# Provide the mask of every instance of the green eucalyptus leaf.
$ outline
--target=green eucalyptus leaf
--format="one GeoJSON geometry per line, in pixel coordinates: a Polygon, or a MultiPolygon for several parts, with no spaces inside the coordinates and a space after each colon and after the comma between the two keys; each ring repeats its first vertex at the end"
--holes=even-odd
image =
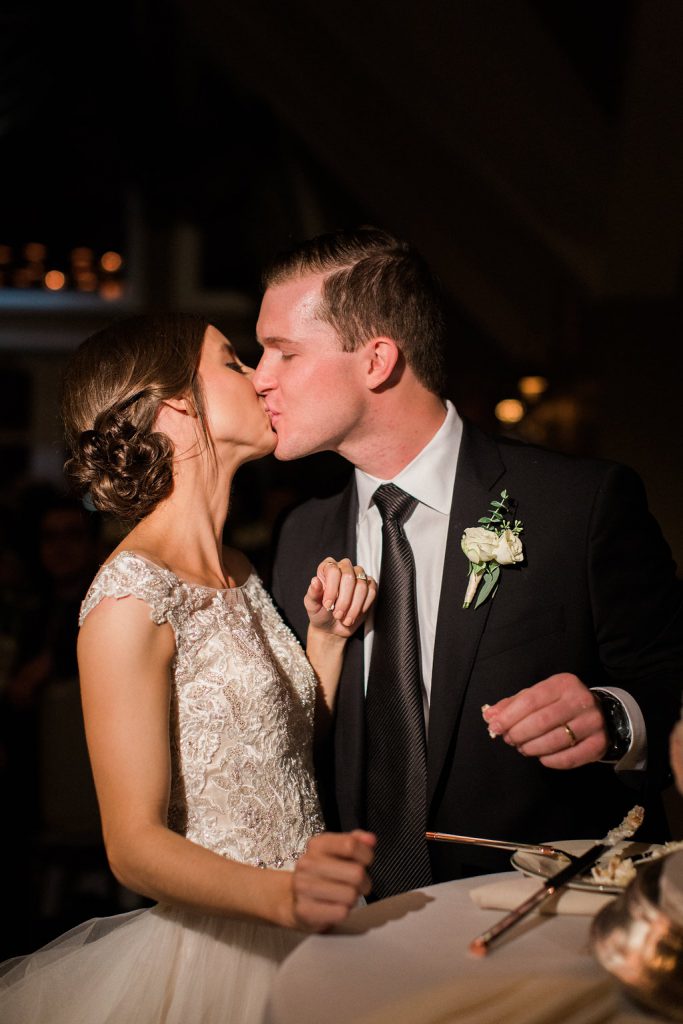
{"type": "Polygon", "coordinates": [[[490,596],[494,595],[497,588],[498,580],[498,574],[486,576],[480,585],[474,607],[477,608],[490,596]]]}

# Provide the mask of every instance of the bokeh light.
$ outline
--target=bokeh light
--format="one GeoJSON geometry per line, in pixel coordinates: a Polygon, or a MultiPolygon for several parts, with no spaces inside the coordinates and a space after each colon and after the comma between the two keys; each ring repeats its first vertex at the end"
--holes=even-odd
{"type": "Polygon", "coordinates": [[[61,271],[55,270],[50,270],[45,274],[44,281],[46,288],[52,291],[58,291],[64,288],[66,281],[65,275],[61,271]]]}
{"type": "Polygon", "coordinates": [[[495,410],[495,416],[501,423],[508,424],[514,424],[520,422],[523,418],[525,414],[525,407],[523,403],[517,399],[504,399],[497,403],[495,410]]]}
{"type": "Polygon", "coordinates": [[[119,253],[112,251],[107,251],[101,257],[100,262],[102,269],[107,272],[114,273],[121,269],[123,263],[123,259],[119,253]]]}
{"type": "Polygon", "coordinates": [[[547,390],[549,383],[546,377],[538,375],[523,376],[518,382],[518,389],[523,396],[528,399],[534,399],[539,397],[547,390]]]}

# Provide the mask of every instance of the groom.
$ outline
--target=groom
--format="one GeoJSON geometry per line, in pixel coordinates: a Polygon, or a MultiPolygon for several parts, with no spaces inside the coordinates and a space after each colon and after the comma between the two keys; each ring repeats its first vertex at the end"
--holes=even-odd
{"type": "Polygon", "coordinates": [[[289,515],[281,532],[274,566],[273,593],[294,631],[304,640],[307,618],[300,596],[323,555],[347,554],[380,581],[374,619],[348,644],[334,721],[334,757],[320,778],[329,784],[327,822],[345,829],[364,826],[379,834],[373,884],[378,897],[446,879],[505,869],[508,855],[478,846],[424,841],[424,830],[534,842],[574,837],[601,838],[637,801],[646,804],[645,834],[662,840],[667,832],[658,791],[668,778],[667,737],[679,713],[683,672],[681,591],[667,545],[649,512],[641,482],[630,469],[604,461],[579,459],[484,435],[444,399],[443,318],[438,292],[429,269],[413,247],[380,230],[365,228],[311,239],[275,260],[268,270],[256,335],[264,351],[252,381],[265,400],[277,438],[276,456],[284,461],[327,450],[336,451],[356,467],[348,486],[334,497],[306,502],[289,515]],[[468,553],[460,544],[466,530],[483,526],[489,533],[469,533],[468,553]],[[475,577],[477,587],[467,609],[462,602],[475,577]]]}

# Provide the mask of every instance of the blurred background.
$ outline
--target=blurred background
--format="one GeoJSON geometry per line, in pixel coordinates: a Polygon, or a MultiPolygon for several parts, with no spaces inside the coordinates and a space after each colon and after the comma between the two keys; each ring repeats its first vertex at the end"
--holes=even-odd
{"type": "MultiPolygon", "coordinates": [[[[683,564],[680,402],[683,227],[683,61],[683,4],[676,0],[452,0],[267,3],[262,0],[123,0],[111,6],[6,0],[0,13],[0,423],[0,750],[7,838],[1,852],[6,892],[2,956],[25,951],[87,916],[142,905],[114,882],[106,867],[82,734],[74,654],[77,608],[94,570],[122,535],[118,525],[87,513],[64,495],[58,402],[62,367],[79,341],[117,316],[156,310],[200,311],[229,336],[247,362],[259,358],[254,339],[261,265],[278,249],[317,232],[366,222],[412,239],[438,273],[448,301],[448,392],[462,412],[482,427],[569,452],[615,458],[637,469],[679,566],[683,564]]],[[[314,491],[338,486],[348,467],[325,454],[290,465],[270,459],[245,467],[236,485],[228,540],[246,550],[266,579],[272,526],[286,506],[314,491]]],[[[683,838],[681,800],[668,793],[673,833],[683,838]]]]}

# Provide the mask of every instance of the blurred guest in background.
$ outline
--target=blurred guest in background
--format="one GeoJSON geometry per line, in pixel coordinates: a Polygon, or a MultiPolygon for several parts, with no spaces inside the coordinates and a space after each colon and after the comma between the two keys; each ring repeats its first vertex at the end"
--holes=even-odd
{"type": "Polygon", "coordinates": [[[27,594],[27,574],[22,560],[17,549],[17,518],[14,508],[3,506],[0,510],[0,696],[4,693],[10,676],[15,668],[18,634],[27,594]]]}
{"type": "MultiPolygon", "coordinates": [[[[40,496],[23,522],[24,601],[13,623],[12,662],[2,697],[3,722],[5,802],[8,817],[17,828],[15,841],[4,848],[3,859],[12,861],[12,872],[17,884],[10,895],[9,916],[30,941],[44,941],[90,912],[105,912],[116,907],[115,882],[106,863],[85,740],[79,694],[76,649],[79,607],[99,562],[100,515],[87,512],[79,500],[42,485],[32,493],[40,496]],[[11,914],[16,899],[23,901],[11,914]]],[[[15,948],[19,937],[15,932],[11,940],[15,948]]]]}
{"type": "Polygon", "coordinates": [[[15,708],[28,708],[35,704],[42,686],[50,679],[75,680],[77,676],[76,646],[78,610],[97,565],[100,552],[98,546],[99,516],[87,512],[81,502],[67,496],[56,497],[44,509],[38,524],[38,570],[35,581],[35,607],[24,619],[19,628],[14,672],[7,686],[7,699],[15,708]]]}

